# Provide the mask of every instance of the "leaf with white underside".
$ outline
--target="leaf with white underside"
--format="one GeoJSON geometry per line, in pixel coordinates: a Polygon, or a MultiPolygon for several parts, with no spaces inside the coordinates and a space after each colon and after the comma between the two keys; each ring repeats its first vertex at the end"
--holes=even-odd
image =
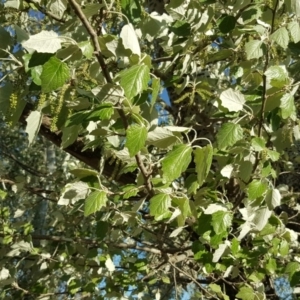
{"type": "Polygon", "coordinates": [[[170,131],[165,128],[161,127],[157,127],[152,131],[148,132],[146,143],[149,145],[153,145],[159,148],[167,148],[173,144],[177,141],[177,137],[170,131]]]}
{"type": "Polygon", "coordinates": [[[213,255],[213,259],[212,261],[216,263],[217,262],[219,261],[221,257],[226,253],[224,252],[228,252],[229,248],[228,244],[226,243],[222,244],[220,244],[218,248],[219,249],[216,249],[213,255]]]}
{"type": "Polygon", "coordinates": [[[229,88],[221,93],[220,97],[222,106],[226,108],[230,111],[232,112],[236,112],[242,110],[245,102],[245,98],[243,94],[241,92],[237,91],[235,91],[231,88],[229,88]]]}
{"type": "Polygon", "coordinates": [[[162,163],[163,177],[169,182],[170,182],[177,178],[181,175],[181,173],[185,171],[191,161],[191,157],[192,149],[190,145],[182,144],[181,145],[175,146],[172,151],[170,151],[162,161],[162,163]]]}
{"type": "Polygon", "coordinates": [[[255,226],[257,230],[262,230],[268,222],[269,219],[272,213],[272,211],[267,208],[269,207],[260,207],[260,208],[256,210],[253,217],[252,222],[255,226]]]}
{"type": "Polygon", "coordinates": [[[60,36],[55,32],[51,30],[52,31],[41,31],[40,33],[33,35],[27,40],[21,43],[24,48],[28,50],[34,50],[41,53],[56,53],[60,48],[61,50],[61,44],[62,40],[60,36]]]}
{"type": "Polygon", "coordinates": [[[217,212],[218,211],[222,211],[227,212],[228,210],[226,206],[221,204],[211,204],[205,209],[204,214],[213,214],[217,212]]]}
{"type": "Polygon", "coordinates": [[[281,195],[278,189],[269,189],[266,194],[265,196],[265,200],[267,205],[270,210],[272,210],[276,207],[281,205],[281,195]]]}
{"type": "Polygon", "coordinates": [[[67,1],[65,0],[54,0],[56,1],[51,1],[49,7],[50,11],[59,18],[61,19],[63,16],[67,8],[67,1]]]}
{"type": "Polygon", "coordinates": [[[131,23],[130,23],[123,26],[121,31],[120,36],[122,38],[123,44],[125,49],[130,49],[134,54],[141,55],[141,51],[138,39],[133,26],[131,23]]]}
{"type": "Polygon", "coordinates": [[[87,183],[79,181],[79,182],[70,183],[66,185],[62,194],[57,204],[60,205],[69,205],[69,203],[75,204],[77,201],[81,199],[85,199],[87,194],[89,190],[89,187],[87,183]]]}
{"type": "Polygon", "coordinates": [[[87,216],[94,213],[98,211],[104,206],[106,205],[107,199],[106,193],[103,191],[94,191],[86,198],[85,202],[84,211],[84,215],[87,216]]]}
{"type": "Polygon", "coordinates": [[[247,190],[248,196],[250,200],[254,200],[262,196],[266,191],[268,187],[266,183],[265,183],[260,180],[254,180],[250,183],[249,184],[247,190]]]}
{"type": "Polygon", "coordinates": [[[293,22],[288,23],[288,29],[290,32],[290,34],[294,43],[298,43],[300,40],[300,26],[298,22],[297,21],[293,21],[293,22]]]}
{"type": "Polygon", "coordinates": [[[108,271],[112,272],[115,271],[115,266],[113,262],[110,257],[108,257],[105,263],[106,268],[107,266],[108,271]]]}
{"type": "Polygon", "coordinates": [[[26,119],[27,125],[25,130],[28,135],[29,145],[31,145],[38,133],[41,125],[42,117],[42,113],[38,111],[32,111],[28,117],[26,119]]]}

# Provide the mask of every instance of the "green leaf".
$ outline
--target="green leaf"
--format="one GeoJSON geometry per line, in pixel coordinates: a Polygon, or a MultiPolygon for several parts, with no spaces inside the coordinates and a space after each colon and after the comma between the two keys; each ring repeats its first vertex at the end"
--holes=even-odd
{"type": "Polygon", "coordinates": [[[93,57],[93,53],[94,49],[91,43],[91,41],[86,41],[79,43],[78,46],[81,50],[83,54],[87,59],[91,59],[93,57]]]}
{"type": "Polygon", "coordinates": [[[133,197],[137,195],[139,191],[139,189],[134,185],[127,185],[123,187],[122,190],[124,192],[123,199],[130,199],[128,198],[133,197]]]}
{"type": "Polygon", "coordinates": [[[286,273],[290,275],[291,275],[300,270],[300,264],[297,262],[289,262],[286,267],[284,271],[284,273],[286,273]]]}
{"type": "Polygon", "coordinates": [[[238,239],[237,238],[233,238],[231,242],[231,250],[233,255],[237,255],[240,249],[240,243],[238,239]]]}
{"type": "Polygon", "coordinates": [[[266,270],[271,274],[276,274],[277,268],[277,264],[275,259],[271,258],[270,258],[268,262],[266,264],[266,270]]]}
{"type": "Polygon", "coordinates": [[[290,250],[289,243],[289,242],[285,240],[282,240],[280,244],[280,246],[279,251],[281,256],[283,256],[283,257],[288,255],[289,253],[289,248],[290,250]]]}
{"type": "Polygon", "coordinates": [[[239,124],[229,123],[224,123],[218,132],[216,137],[219,149],[224,149],[235,144],[239,140],[243,139],[243,130],[239,124]]]}
{"type": "Polygon", "coordinates": [[[84,215],[87,216],[94,213],[98,211],[104,206],[106,205],[107,199],[106,193],[103,191],[94,191],[86,198],[85,202],[84,211],[84,215]]]}
{"type": "Polygon", "coordinates": [[[96,227],[96,233],[98,240],[102,240],[106,237],[108,232],[109,232],[110,227],[110,223],[109,222],[99,221],[98,220],[96,227]]]}
{"type": "Polygon", "coordinates": [[[120,83],[124,90],[126,97],[130,100],[138,94],[140,94],[144,89],[145,91],[148,87],[148,83],[150,79],[150,71],[148,66],[144,65],[136,65],[120,73],[121,79],[120,83]]]}
{"type": "Polygon", "coordinates": [[[212,283],[213,284],[209,284],[209,287],[213,292],[218,293],[222,293],[221,287],[219,285],[212,283]]]}
{"type": "Polygon", "coordinates": [[[60,36],[55,32],[51,30],[50,31],[46,31],[42,30],[40,33],[30,36],[30,38],[22,43],[22,46],[30,52],[30,51],[34,50],[38,52],[45,53],[56,53],[60,48],[61,50],[61,44],[62,40],[60,36]]]}
{"type": "Polygon", "coordinates": [[[212,163],[213,153],[213,149],[211,145],[208,145],[204,147],[200,149],[201,148],[196,148],[194,151],[194,159],[196,167],[197,177],[197,178],[199,186],[200,188],[205,181],[205,180],[210,170],[211,165],[212,163]]]}
{"type": "Polygon", "coordinates": [[[78,168],[80,169],[76,169],[70,170],[68,171],[75,176],[80,179],[83,178],[91,176],[93,176],[97,177],[99,174],[98,172],[90,169],[78,168]]]}
{"type": "Polygon", "coordinates": [[[280,102],[280,106],[283,120],[284,119],[286,119],[290,117],[295,111],[294,98],[292,94],[290,93],[286,93],[281,97],[280,102]]]}
{"type": "Polygon", "coordinates": [[[111,116],[113,115],[114,111],[113,105],[110,103],[103,103],[95,108],[92,112],[88,114],[85,120],[88,121],[93,121],[106,120],[110,120],[111,116]]]}
{"type": "Polygon", "coordinates": [[[271,33],[270,39],[274,41],[280,46],[285,49],[288,47],[289,39],[289,37],[287,29],[284,27],[282,27],[278,29],[272,34],[271,33]]]}
{"type": "Polygon", "coordinates": [[[137,124],[135,124],[129,126],[126,131],[126,141],[125,145],[128,149],[130,156],[131,157],[132,157],[138,153],[144,146],[147,138],[147,129],[145,126],[141,126],[137,124]]]}
{"type": "Polygon", "coordinates": [[[166,276],[162,276],[162,281],[166,284],[170,284],[170,278],[166,276]]]}
{"type": "Polygon", "coordinates": [[[105,4],[95,3],[86,3],[84,6],[84,8],[82,10],[84,14],[87,18],[89,18],[98,13],[99,10],[103,7],[105,7],[105,4]]]}
{"type": "Polygon", "coordinates": [[[189,199],[185,197],[172,197],[172,203],[174,206],[179,208],[181,212],[181,216],[177,217],[179,218],[178,220],[179,226],[184,226],[186,218],[191,215],[191,210],[189,202],[189,199]]]}
{"type": "Polygon", "coordinates": [[[28,64],[28,68],[31,68],[44,65],[54,54],[52,53],[44,53],[34,52],[31,56],[28,64]]]}
{"type": "MultiPolygon", "coordinates": [[[[254,20],[259,20],[262,14],[261,8],[257,5],[252,5],[247,8],[242,10],[241,18],[243,19],[243,24],[248,24],[248,23],[253,21],[254,20]]],[[[244,2],[236,2],[234,6],[234,11],[237,11],[239,5],[242,4],[242,6],[246,5],[248,3],[243,1],[244,2]]]]}
{"type": "Polygon", "coordinates": [[[188,194],[195,194],[198,188],[199,188],[198,179],[197,181],[197,176],[194,174],[192,174],[188,176],[185,181],[184,184],[187,189],[188,194]]]}
{"type": "Polygon", "coordinates": [[[259,137],[256,137],[251,140],[251,144],[255,151],[261,151],[265,149],[265,146],[266,142],[263,138],[259,137]]]}
{"type": "Polygon", "coordinates": [[[160,79],[158,78],[153,78],[152,81],[152,91],[151,104],[152,108],[156,102],[157,97],[160,91],[160,79]]]}
{"type": "Polygon", "coordinates": [[[155,217],[156,220],[165,215],[169,213],[169,210],[168,210],[171,205],[171,199],[169,195],[160,193],[154,196],[150,199],[150,214],[155,217]]]}
{"type": "Polygon", "coordinates": [[[81,128],[81,126],[79,125],[75,125],[67,127],[66,127],[62,129],[62,138],[61,147],[64,149],[71,145],[77,140],[78,134],[81,128]]]}
{"type": "Polygon", "coordinates": [[[280,88],[284,86],[288,81],[288,74],[287,70],[283,67],[279,66],[270,66],[265,73],[272,86],[280,88]]]}
{"type": "Polygon", "coordinates": [[[226,108],[230,111],[232,112],[236,112],[242,110],[245,102],[245,98],[243,94],[241,92],[237,91],[235,91],[231,88],[229,88],[221,93],[220,98],[222,106],[226,108]]]}
{"type": "Polygon", "coordinates": [[[221,21],[219,25],[219,27],[220,31],[224,34],[226,34],[233,30],[235,28],[236,22],[236,18],[234,16],[226,15],[221,21]]]}
{"type": "Polygon", "coordinates": [[[42,73],[40,78],[43,92],[50,92],[55,90],[63,86],[70,77],[70,72],[68,66],[55,57],[51,57],[48,62],[44,64],[42,73]]]}
{"type": "Polygon", "coordinates": [[[169,182],[173,181],[173,180],[178,178],[187,168],[191,161],[191,157],[192,149],[190,145],[182,144],[181,145],[175,146],[172,151],[170,151],[162,161],[162,163],[163,177],[169,182]]]}
{"type": "Polygon", "coordinates": [[[40,79],[43,69],[43,67],[41,66],[38,66],[31,68],[31,74],[33,81],[36,85],[41,86],[42,83],[41,78],[40,79]]]}
{"type": "MultiPolygon", "coordinates": [[[[8,31],[6,31],[1,25],[0,27],[0,53],[1,57],[4,53],[1,49],[7,49],[7,48],[11,43],[11,37],[8,31]]],[[[6,56],[6,53],[5,54],[6,56]]]]}
{"type": "Polygon", "coordinates": [[[248,182],[250,178],[252,173],[253,165],[251,162],[252,161],[245,160],[240,163],[239,172],[239,176],[243,181],[248,182]]]}
{"type": "Polygon", "coordinates": [[[262,55],[263,57],[262,42],[262,41],[257,40],[253,40],[248,42],[245,44],[245,49],[247,57],[248,60],[252,59],[256,59],[261,57],[262,55]]]}
{"type": "Polygon", "coordinates": [[[250,200],[254,200],[260,197],[266,192],[268,188],[267,184],[259,180],[253,180],[248,186],[247,192],[250,200]]]}
{"type": "Polygon", "coordinates": [[[181,20],[178,20],[170,27],[170,31],[174,33],[175,33],[176,36],[189,36],[191,32],[191,28],[190,24],[185,21],[181,20]]]}
{"type": "Polygon", "coordinates": [[[235,296],[238,298],[244,300],[255,300],[256,296],[254,290],[253,291],[252,287],[248,286],[246,287],[241,287],[237,295],[235,296]]]}
{"type": "Polygon", "coordinates": [[[230,213],[229,212],[221,211],[217,211],[216,213],[212,214],[212,225],[216,234],[220,234],[227,231],[228,227],[230,226],[232,221],[232,217],[230,213]]]}
{"type": "Polygon", "coordinates": [[[30,146],[38,134],[40,127],[42,119],[42,113],[38,111],[32,111],[28,117],[26,119],[27,125],[25,130],[28,135],[29,144],[30,146]]]}
{"type": "Polygon", "coordinates": [[[278,161],[280,157],[280,153],[276,151],[267,149],[267,156],[273,161],[278,161]]]}
{"type": "Polygon", "coordinates": [[[0,197],[2,200],[5,199],[5,198],[7,194],[7,192],[6,192],[1,189],[0,190],[0,197]]]}

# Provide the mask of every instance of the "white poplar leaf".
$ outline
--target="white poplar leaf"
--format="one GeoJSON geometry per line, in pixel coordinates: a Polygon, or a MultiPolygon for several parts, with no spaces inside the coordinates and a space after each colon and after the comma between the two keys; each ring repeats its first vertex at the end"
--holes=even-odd
{"type": "Polygon", "coordinates": [[[240,92],[239,91],[235,91],[231,88],[229,88],[221,93],[220,97],[221,101],[223,107],[227,108],[229,111],[236,112],[242,110],[244,105],[245,101],[244,95],[240,92]]]}
{"type": "Polygon", "coordinates": [[[130,49],[134,54],[141,55],[141,52],[139,42],[133,26],[130,22],[129,24],[124,25],[121,31],[120,36],[122,38],[123,44],[125,49],[130,49]]]}
{"type": "Polygon", "coordinates": [[[28,135],[29,144],[30,146],[36,137],[39,131],[42,119],[42,113],[38,111],[32,111],[28,117],[26,119],[27,125],[25,130],[28,135]]]}
{"type": "Polygon", "coordinates": [[[108,257],[105,263],[105,265],[110,272],[116,271],[115,270],[115,266],[113,262],[110,257],[108,257]]]}

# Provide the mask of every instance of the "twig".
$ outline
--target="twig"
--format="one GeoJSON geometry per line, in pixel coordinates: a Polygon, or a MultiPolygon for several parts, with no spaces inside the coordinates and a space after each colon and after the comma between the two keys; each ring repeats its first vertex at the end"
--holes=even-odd
{"type": "Polygon", "coordinates": [[[170,264],[181,273],[187,277],[197,285],[202,291],[206,293],[211,297],[213,298],[211,299],[216,299],[218,300],[218,298],[213,295],[206,289],[194,278],[190,275],[181,269],[179,268],[174,264],[170,261],[169,262],[170,264]]]}
{"type": "Polygon", "coordinates": [[[31,3],[35,5],[38,10],[49,17],[61,23],[65,23],[65,20],[63,19],[58,18],[56,15],[48,11],[37,3],[37,2],[30,0],[26,0],[27,3],[31,3]]]}
{"type": "MultiPolygon", "coordinates": [[[[95,31],[91,25],[82,11],[80,5],[74,0],[68,0],[75,13],[81,21],[85,27],[92,40],[95,49],[94,54],[98,61],[102,71],[105,78],[108,83],[114,84],[114,83],[110,75],[106,64],[103,55],[102,55],[100,46],[98,41],[98,37],[95,31]]],[[[143,162],[140,154],[139,153],[135,155],[136,161],[145,181],[146,188],[150,195],[154,195],[152,187],[151,177],[146,168],[143,162]]],[[[129,127],[128,122],[124,111],[120,105],[117,110],[123,123],[125,130],[129,127]]]]}

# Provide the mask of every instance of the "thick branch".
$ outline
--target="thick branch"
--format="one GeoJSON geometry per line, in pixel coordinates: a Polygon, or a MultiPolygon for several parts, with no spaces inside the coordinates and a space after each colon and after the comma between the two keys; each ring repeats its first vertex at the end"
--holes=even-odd
{"type": "MultiPolygon", "coordinates": [[[[101,154],[101,150],[99,149],[93,151],[90,149],[88,149],[83,152],[84,144],[80,139],[76,139],[78,140],[63,150],[82,162],[94,169],[98,171],[100,162],[101,154]]],[[[48,116],[43,116],[42,122],[39,133],[47,139],[58,147],[61,148],[62,141],[60,132],[53,132],[50,130],[51,124],[51,120],[48,116]]],[[[136,175],[133,173],[127,173],[122,175],[118,178],[118,182],[126,184],[135,182],[136,175]]],[[[109,163],[106,163],[102,174],[108,177],[112,176],[114,169],[114,165],[110,165],[109,163]]],[[[26,119],[30,112],[32,108],[30,104],[28,104],[25,109],[20,119],[20,123],[26,124],[26,119]]]]}

